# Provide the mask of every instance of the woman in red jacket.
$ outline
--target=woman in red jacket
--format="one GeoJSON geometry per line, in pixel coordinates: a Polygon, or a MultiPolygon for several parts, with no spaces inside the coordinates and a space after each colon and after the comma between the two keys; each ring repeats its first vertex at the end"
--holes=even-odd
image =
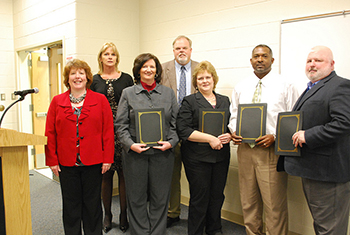
{"type": "Polygon", "coordinates": [[[83,224],[84,234],[101,234],[102,228],[101,186],[102,178],[102,174],[108,171],[113,161],[114,149],[114,131],[112,113],[108,101],[104,95],[89,90],[92,80],[92,75],[90,67],[86,62],[76,59],[67,63],[64,72],[64,83],[69,91],[54,97],[50,105],[47,117],[45,134],[48,138],[48,142],[45,148],[46,159],[46,163],[51,169],[55,175],[59,176],[63,201],[63,222],[65,234],[82,234],[81,224],[83,224]]]}

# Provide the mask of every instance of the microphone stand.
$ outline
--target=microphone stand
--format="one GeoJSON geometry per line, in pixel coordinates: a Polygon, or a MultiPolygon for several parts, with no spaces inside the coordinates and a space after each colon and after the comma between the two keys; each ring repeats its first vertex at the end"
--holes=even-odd
{"type": "Polygon", "coordinates": [[[1,119],[0,120],[0,127],[1,129],[1,125],[4,117],[7,111],[15,104],[20,101],[23,101],[25,98],[25,96],[20,96],[20,98],[14,102],[9,106],[7,107],[2,115],[1,119]]]}

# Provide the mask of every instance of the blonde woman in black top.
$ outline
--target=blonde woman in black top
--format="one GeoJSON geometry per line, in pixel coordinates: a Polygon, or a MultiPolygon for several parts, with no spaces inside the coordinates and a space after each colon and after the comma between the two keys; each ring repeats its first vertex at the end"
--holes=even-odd
{"type": "MultiPolygon", "coordinates": [[[[120,59],[119,53],[116,47],[113,43],[109,42],[103,45],[98,54],[99,72],[93,76],[93,82],[91,86],[91,90],[104,94],[107,98],[110,104],[113,114],[113,119],[116,119],[117,108],[121,94],[124,88],[128,87],[133,85],[133,79],[129,74],[119,71],[118,66],[120,59]]],[[[114,162],[110,170],[103,175],[102,188],[102,196],[105,215],[103,223],[103,229],[105,233],[109,232],[112,227],[112,217],[111,208],[113,184],[113,179],[114,171],[117,171],[119,183],[120,211],[119,226],[121,231],[125,232],[128,228],[127,212],[124,176],[122,166],[121,154],[122,148],[118,137],[115,134],[115,149],[114,162]]]]}

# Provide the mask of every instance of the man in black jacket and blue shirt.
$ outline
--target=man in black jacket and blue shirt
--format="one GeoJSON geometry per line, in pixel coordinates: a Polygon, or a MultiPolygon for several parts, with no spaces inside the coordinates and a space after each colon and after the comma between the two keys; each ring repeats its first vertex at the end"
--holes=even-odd
{"type": "Polygon", "coordinates": [[[349,216],[350,196],[350,89],[350,80],[339,77],[334,70],[334,62],[332,52],[330,49],[324,46],[315,46],[310,52],[307,59],[305,72],[310,81],[307,88],[299,98],[293,109],[295,111],[303,111],[303,129],[295,133],[292,137],[294,145],[301,147],[301,157],[295,157],[285,156],[284,163],[285,171],[289,174],[301,177],[305,196],[314,221],[314,229],[316,234],[326,234],[343,235],[347,234],[349,216]]]}

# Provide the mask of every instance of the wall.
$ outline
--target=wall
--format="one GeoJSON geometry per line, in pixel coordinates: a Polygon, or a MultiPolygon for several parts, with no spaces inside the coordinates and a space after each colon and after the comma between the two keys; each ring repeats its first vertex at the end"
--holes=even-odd
{"type": "MultiPolygon", "coordinates": [[[[192,0],[140,0],[140,48],[140,52],[152,52],[163,62],[173,59],[171,44],[175,37],[181,34],[189,36],[193,42],[192,58],[197,61],[208,60],[216,67],[220,79],[217,88],[217,92],[231,96],[232,88],[243,78],[252,72],[251,66],[249,61],[252,48],[259,43],[269,44],[274,52],[275,61],[273,65],[273,72],[279,72],[280,60],[280,20],[345,10],[350,9],[350,2],[346,0],[333,1],[331,5],[325,0],[312,1],[296,0],[218,0],[214,1],[192,0]]],[[[305,235],[314,234],[312,227],[312,220],[303,195],[300,180],[296,177],[289,177],[288,195],[290,231],[305,235]]],[[[236,148],[232,146],[232,154],[227,186],[225,190],[226,198],[223,208],[225,217],[242,223],[240,200],[238,188],[236,152],[236,148]]],[[[187,179],[183,173],[182,178],[182,188],[183,202],[187,203],[189,195],[187,179]]]]}
{"type": "MultiPolygon", "coordinates": [[[[280,20],[350,9],[350,2],[346,0],[337,0],[330,3],[325,0],[295,1],[279,0],[160,0],[62,0],[58,1],[44,0],[0,0],[0,78],[1,84],[0,93],[6,92],[6,101],[0,103],[6,106],[11,102],[8,97],[20,85],[21,79],[18,75],[16,52],[62,39],[64,50],[64,57],[78,57],[86,60],[91,66],[94,72],[97,72],[96,55],[104,41],[115,41],[121,55],[120,70],[131,73],[133,59],[141,52],[152,52],[163,62],[173,58],[171,45],[174,38],[180,34],[185,34],[193,40],[193,59],[198,61],[209,60],[217,69],[220,80],[217,86],[217,92],[230,96],[233,87],[243,78],[252,72],[249,60],[252,48],[259,43],[269,44],[274,52],[275,61],[273,71],[279,71],[280,61],[280,20]]],[[[299,178],[290,176],[288,190],[290,231],[305,235],[313,234],[311,217],[305,202],[299,178]]],[[[226,198],[222,215],[237,222],[242,222],[240,201],[238,187],[235,147],[233,145],[229,176],[225,192],[226,198]]],[[[4,127],[18,130],[17,107],[13,107],[4,120],[4,127]]],[[[183,202],[188,202],[189,193],[187,179],[182,174],[183,202]]]]}
{"type": "Polygon", "coordinates": [[[121,68],[127,71],[131,71],[130,64],[130,60],[137,54],[139,49],[138,40],[139,36],[138,23],[138,1],[134,0],[126,1],[118,0],[114,1],[82,0],[64,0],[60,1],[40,0],[13,0],[14,6],[15,50],[18,50],[60,40],[64,41],[64,55],[67,57],[78,57],[87,61],[96,73],[98,68],[96,56],[103,43],[107,41],[112,41],[120,48],[121,58],[121,68]]]}
{"type": "MultiPolygon", "coordinates": [[[[0,90],[0,94],[5,94],[5,100],[0,100],[0,105],[7,107],[13,102],[14,102],[11,98],[11,93],[15,90],[16,86],[14,55],[13,18],[13,13],[12,0],[1,0],[0,3],[0,55],[0,81],[1,85],[0,90]]],[[[18,123],[17,107],[12,107],[6,114],[3,120],[1,127],[11,129],[18,129],[18,123]]],[[[5,111],[0,111],[0,118],[4,112],[5,111]]]]}
{"type": "MultiPolygon", "coordinates": [[[[112,1],[104,0],[63,0],[59,1],[43,0],[1,0],[1,4],[5,5],[0,9],[0,17],[5,18],[0,23],[7,27],[5,31],[9,36],[3,39],[3,33],[0,37],[5,43],[0,46],[0,50],[7,48],[3,53],[11,54],[12,58],[10,60],[2,56],[0,62],[6,69],[1,70],[0,74],[2,77],[3,70],[7,72],[6,77],[13,78],[5,81],[11,84],[8,90],[9,95],[17,88],[27,89],[21,87],[21,80],[28,78],[23,78],[19,64],[21,60],[18,55],[13,53],[26,50],[58,41],[63,42],[63,48],[64,64],[68,58],[79,58],[88,62],[92,69],[93,73],[98,73],[97,54],[104,42],[111,41],[117,45],[121,55],[120,70],[131,73],[133,60],[139,52],[139,9],[138,0],[127,0],[129,1],[117,0],[112,1]],[[15,66],[17,63],[17,79],[15,76],[15,66]],[[12,71],[8,72],[10,68],[12,71]],[[7,76],[9,74],[13,76],[7,76]]],[[[11,129],[16,129],[21,131],[30,132],[30,128],[23,126],[19,127],[15,126],[11,129]]],[[[12,119],[14,124],[19,123],[17,119],[12,119]]],[[[13,109],[14,117],[18,112],[13,109]]],[[[22,105],[18,104],[20,110],[22,105]]]]}
{"type": "Polygon", "coordinates": [[[76,14],[77,18],[75,43],[73,43],[80,58],[85,59],[90,65],[94,72],[98,72],[97,54],[104,43],[110,41],[116,44],[121,58],[119,67],[121,70],[131,74],[133,61],[139,52],[139,9],[138,0],[130,0],[126,1],[122,0],[116,0],[112,1],[108,0],[77,0],[76,14]]]}

